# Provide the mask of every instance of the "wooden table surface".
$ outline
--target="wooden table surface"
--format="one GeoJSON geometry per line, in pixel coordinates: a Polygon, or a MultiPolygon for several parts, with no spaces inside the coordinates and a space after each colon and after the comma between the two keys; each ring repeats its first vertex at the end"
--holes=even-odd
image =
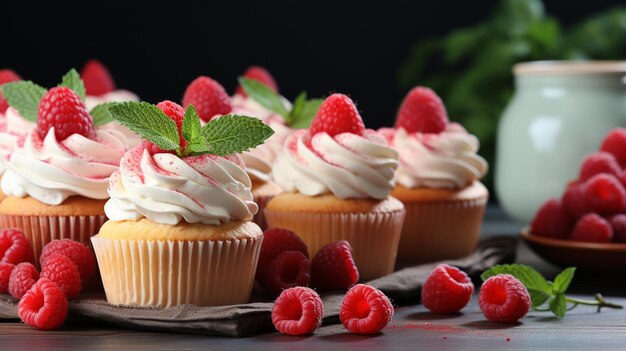
{"type": "MultiPolygon", "coordinates": [[[[237,339],[174,334],[150,333],[124,330],[98,325],[65,326],[62,330],[50,332],[37,331],[18,323],[8,322],[0,323],[0,350],[218,350],[427,350],[490,350],[494,349],[527,350],[547,349],[554,350],[626,350],[626,310],[603,310],[600,314],[592,307],[579,306],[561,320],[545,312],[532,312],[518,325],[504,325],[487,322],[481,314],[475,296],[461,314],[450,316],[437,316],[429,313],[420,305],[398,307],[392,324],[379,335],[367,337],[350,335],[341,325],[324,326],[310,337],[288,337],[275,333],[237,339]]],[[[579,275],[575,279],[570,291],[579,297],[588,298],[595,292],[601,292],[611,301],[626,305],[626,279],[622,277],[579,275]]],[[[498,209],[490,208],[487,214],[483,232],[485,236],[508,233],[513,235],[520,227],[507,220],[498,209]]],[[[533,265],[549,277],[555,275],[558,270],[535,255],[524,245],[520,245],[518,252],[518,262],[533,265]]]]}

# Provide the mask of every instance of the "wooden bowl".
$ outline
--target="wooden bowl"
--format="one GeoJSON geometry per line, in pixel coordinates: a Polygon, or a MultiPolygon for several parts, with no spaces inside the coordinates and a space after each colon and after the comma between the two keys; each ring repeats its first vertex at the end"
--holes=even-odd
{"type": "Polygon", "coordinates": [[[555,239],[534,235],[530,232],[528,228],[524,228],[521,233],[522,239],[539,255],[548,261],[561,267],[575,266],[582,270],[600,272],[626,272],[626,243],[594,243],[555,239]]]}

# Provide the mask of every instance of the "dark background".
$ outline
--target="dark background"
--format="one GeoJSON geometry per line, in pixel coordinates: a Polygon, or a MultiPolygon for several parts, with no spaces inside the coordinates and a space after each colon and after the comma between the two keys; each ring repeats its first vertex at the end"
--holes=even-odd
{"type": "MultiPolygon", "coordinates": [[[[357,103],[367,126],[374,128],[392,124],[396,109],[405,92],[397,88],[398,67],[405,59],[412,44],[428,37],[446,34],[452,29],[475,24],[489,16],[498,1],[464,1],[442,0],[425,2],[404,0],[371,2],[359,1],[213,1],[129,2],[85,1],[80,3],[51,1],[44,3],[1,0],[0,5],[0,24],[3,34],[0,49],[0,67],[11,67],[25,78],[46,86],[55,85],[70,67],[80,68],[88,58],[98,58],[109,67],[119,87],[134,91],[147,101],[156,102],[165,99],[180,100],[186,85],[198,75],[209,75],[223,84],[230,93],[235,87],[237,77],[251,64],[263,65],[273,73],[283,94],[291,99],[303,89],[311,96],[323,96],[333,92],[349,93],[357,103]]],[[[565,26],[623,1],[596,0],[592,1],[546,1],[546,12],[559,19],[565,26]]]]}

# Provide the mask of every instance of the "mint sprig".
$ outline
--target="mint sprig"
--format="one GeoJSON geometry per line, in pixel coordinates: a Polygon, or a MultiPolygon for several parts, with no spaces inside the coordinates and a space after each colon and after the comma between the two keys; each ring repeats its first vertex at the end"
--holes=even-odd
{"type": "Polygon", "coordinates": [[[66,87],[71,89],[75,93],[79,96],[82,101],[85,101],[86,97],[86,90],[83,82],[77,70],[73,68],[63,76],[61,82],[58,86],[66,87]]]}
{"type": "Polygon", "coordinates": [[[574,277],[576,267],[571,267],[567,268],[557,275],[553,282],[546,280],[540,273],[530,266],[518,264],[512,264],[508,265],[497,265],[489,269],[482,273],[481,278],[484,281],[493,276],[501,274],[509,274],[514,276],[524,284],[529,292],[531,299],[532,308],[537,311],[550,311],[559,318],[563,318],[568,311],[574,308],[578,305],[584,305],[597,306],[599,312],[603,307],[619,309],[623,308],[623,306],[607,302],[600,293],[595,295],[595,300],[586,300],[570,297],[565,294],[571,283],[574,277]],[[547,301],[547,308],[545,305],[547,301]]]}
{"type": "Polygon", "coordinates": [[[189,105],[185,111],[181,132],[186,145],[183,147],[180,142],[180,136],[176,123],[155,106],[145,102],[123,102],[109,106],[107,110],[113,118],[143,138],[152,142],[164,150],[172,150],[182,157],[193,155],[211,154],[222,156],[244,152],[261,144],[274,133],[272,129],[257,118],[234,115],[226,115],[213,119],[202,128],[199,116],[194,106],[189,105]]]}
{"type": "Polygon", "coordinates": [[[3,96],[10,106],[16,109],[22,117],[31,122],[36,122],[38,113],[38,106],[40,101],[47,91],[46,89],[30,81],[16,81],[14,82],[6,83],[1,86],[3,96]]]}
{"type": "Polygon", "coordinates": [[[282,116],[286,124],[294,128],[307,128],[313,119],[324,99],[315,99],[307,100],[307,96],[306,92],[300,93],[294,101],[292,108],[288,110],[283,102],[283,98],[266,85],[258,81],[249,78],[241,77],[239,80],[240,84],[248,96],[264,107],[282,116]]]}
{"type": "Polygon", "coordinates": [[[119,102],[106,102],[96,105],[90,112],[91,116],[93,117],[94,125],[99,126],[115,121],[115,120],[111,114],[108,110],[109,107],[119,104],[119,102]]]}

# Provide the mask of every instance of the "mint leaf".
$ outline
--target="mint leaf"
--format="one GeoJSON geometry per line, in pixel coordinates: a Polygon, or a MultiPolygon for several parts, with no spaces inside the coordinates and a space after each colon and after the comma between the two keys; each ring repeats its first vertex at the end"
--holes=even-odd
{"type": "Polygon", "coordinates": [[[85,101],[86,97],[86,91],[82,80],[78,72],[73,68],[69,72],[64,75],[61,82],[58,86],[61,86],[69,88],[75,93],[79,96],[82,101],[85,101]]]}
{"type": "Polygon", "coordinates": [[[549,306],[550,309],[557,317],[562,318],[564,317],[567,311],[567,306],[566,299],[564,294],[558,294],[550,301],[549,306]]]}
{"type": "Polygon", "coordinates": [[[37,114],[38,106],[40,101],[47,91],[46,89],[30,81],[17,81],[4,84],[1,87],[3,96],[10,106],[16,109],[22,117],[31,122],[36,122],[38,113],[37,114]]]}
{"type": "Polygon", "coordinates": [[[483,281],[488,279],[489,277],[500,274],[508,274],[512,275],[522,282],[526,287],[531,297],[533,307],[539,306],[546,302],[551,295],[551,289],[550,285],[542,275],[530,266],[515,264],[509,265],[497,265],[489,269],[482,273],[481,278],[483,281]]]}
{"type": "Polygon", "coordinates": [[[289,112],[284,106],[280,95],[264,84],[258,81],[243,77],[239,77],[239,83],[247,94],[261,105],[266,108],[284,117],[288,116],[289,112]]]}
{"type": "Polygon", "coordinates": [[[200,137],[199,141],[187,144],[186,147],[185,153],[189,155],[195,155],[208,153],[211,151],[204,138],[200,137]]]}
{"type": "Polygon", "coordinates": [[[552,290],[555,294],[560,293],[565,293],[569,287],[570,284],[574,277],[575,272],[577,267],[569,267],[563,271],[555,278],[552,286],[552,290]]]}
{"type": "Polygon", "coordinates": [[[115,121],[115,120],[108,110],[109,106],[110,107],[120,103],[118,102],[105,102],[107,103],[102,103],[95,106],[90,112],[91,116],[93,117],[94,125],[99,126],[115,121]]]}
{"type": "Polygon", "coordinates": [[[322,99],[313,99],[307,101],[304,106],[301,113],[293,118],[293,120],[290,126],[293,128],[308,128],[310,125],[320,107],[324,100],[322,99]]]}
{"type": "Polygon", "coordinates": [[[210,120],[202,129],[202,134],[208,144],[209,152],[216,155],[221,156],[244,152],[261,144],[275,132],[272,129],[260,120],[256,118],[236,115],[226,115],[210,120]]]}
{"type": "Polygon", "coordinates": [[[191,143],[199,137],[201,137],[201,125],[200,118],[197,111],[193,105],[189,105],[185,111],[182,127],[182,132],[183,136],[186,141],[191,143]]]}
{"type": "Polygon", "coordinates": [[[297,116],[301,115],[303,110],[306,103],[307,93],[305,92],[301,92],[296,98],[293,103],[292,109],[291,110],[287,116],[285,117],[285,121],[287,125],[291,125],[295,117],[297,120],[297,116]]]}
{"type": "Polygon", "coordinates": [[[176,150],[180,152],[180,138],[176,123],[155,106],[146,102],[122,102],[109,107],[108,110],[111,114],[113,118],[143,138],[148,140],[155,144],[163,150],[176,150]]]}

